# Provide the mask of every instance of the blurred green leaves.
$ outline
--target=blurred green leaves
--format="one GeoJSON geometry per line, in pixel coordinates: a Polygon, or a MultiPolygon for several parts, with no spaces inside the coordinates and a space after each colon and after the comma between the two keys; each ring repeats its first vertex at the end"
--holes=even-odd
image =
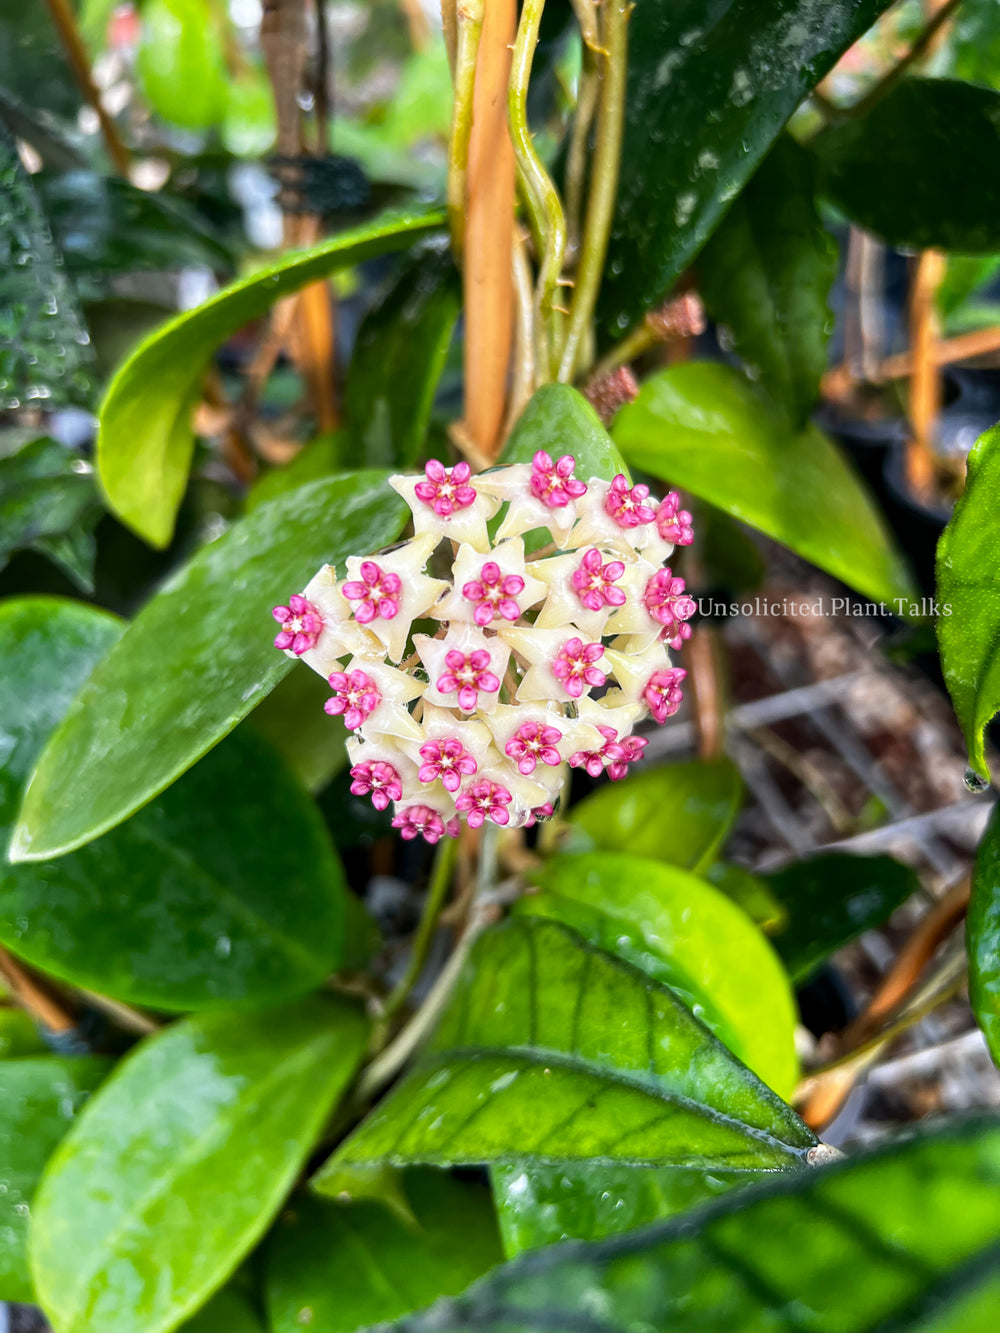
{"type": "Polygon", "coordinates": [[[994,1061],[1000,1064],[1000,816],[995,806],[977,851],[972,880],[972,893],[967,922],[970,998],[977,1021],[982,1029],[994,1061]]]}
{"type": "Polygon", "coordinates": [[[200,306],[180,314],[143,341],[116,374],[102,406],[97,450],[98,472],[109,503],[122,521],[155,547],[168,545],[185,487],[194,445],[191,417],[201,389],[202,376],[215,349],[241,327],[266,313],[277,300],[339,270],[386,252],[401,249],[441,224],[440,214],[386,215],[306,250],[286,254],[273,263],[228,286],[200,306]]]}

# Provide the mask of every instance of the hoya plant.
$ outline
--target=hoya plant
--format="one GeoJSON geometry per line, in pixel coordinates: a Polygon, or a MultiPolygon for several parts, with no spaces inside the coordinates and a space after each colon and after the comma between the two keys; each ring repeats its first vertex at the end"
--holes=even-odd
{"type": "MultiPolygon", "coordinates": [[[[994,285],[1000,266],[1000,8],[990,0],[453,0],[328,4],[323,0],[52,0],[0,7],[0,230],[5,250],[0,325],[0,1301],[6,1315],[63,1333],[350,1333],[367,1328],[972,1333],[997,1327],[1000,1297],[1000,1080],[990,1065],[977,1085],[907,1101],[883,1133],[862,1133],[844,1110],[906,1040],[950,1021],[1000,1061],[1000,824],[990,810],[990,724],[1000,705],[1000,397],[990,379],[954,429],[946,368],[1000,352],[994,285]],[[829,681],[761,694],[752,676],[781,671],[789,644],[772,634],[755,668],[727,622],[768,622],[774,587],[879,623],[879,667],[934,697],[940,747],[963,752],[949,815],[973,820],[978,847],[936,830],[877,781],[855,802],[773,722],[823,711],[829,681]],[[867,850],[866,837],[920,826],[928,863],[867,850]],[[830,828],[805,840],[788,795],[793,782],[817,797],[830,828]],[[756,760],[751,738],[783,766],[784,788],[756,760]]],[[[861,783],[873,766],[824,722],[861,783]]]]}

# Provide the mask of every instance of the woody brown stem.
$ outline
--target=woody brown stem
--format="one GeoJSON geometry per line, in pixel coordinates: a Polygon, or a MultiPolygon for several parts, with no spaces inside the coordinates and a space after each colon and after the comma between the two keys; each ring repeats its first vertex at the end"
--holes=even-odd
{"type": "Polygon", "coordinates": [[[124,177],[128,176],[131,156],[120,135],[116,124],[103,105],[99,91],[93,79],[88,54],[77,24],[76,16],[68,0],[46,0],[51,17],[84,98],[95,112],[108,153],[117,172],[124,177]]]}

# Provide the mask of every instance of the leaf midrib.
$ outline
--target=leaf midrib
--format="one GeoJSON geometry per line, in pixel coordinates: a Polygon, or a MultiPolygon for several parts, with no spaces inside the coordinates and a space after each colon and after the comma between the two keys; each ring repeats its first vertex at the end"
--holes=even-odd
{"type": "MultiPolygon", "coordinates": [[[[103,1239],[95,1263],[84,1268],[77,1282],[71,1286],[73,1296],[62,1309],[73,1312],[64,1318],[65,1333],[86,1329],[87,1325],[78,1323],[80,1316],[88,1313],[86,1306],[76,1304],[78,1297],[86,1292],[96,1274],[102,1270],[120,1237],[130,1231],[136,1218],[141,1218],[155,1202],[175,1184],[185,1168],[212,1149],[220,1138],[228,1138],[232,1127],[241,1118],[238,1114],[231,1117],[219,1116],[178,1155],[172,1158],[170,1171],[163,1173],[151,1187],[146,1190],[103,1239]]],[[[266,1076],[252,1085],[257,1093],[255,1103],[261,1103],[272,1086],[293,1077],[300,1068],[318,1062],[314,1053],[331,1042],[333,1032],[325,1032],[316,1036],[283,1062],[274,1065],[266,1076]]],[[[249,1229],[251,1233],[261,1218],[260,1231],[267,1225],[268,1216],[265,1212],[258,1215],[249,1229]]],[[[143,1333],[158,1333],[159,1324],[146,1329],[143,1333]]],[[[181,1318],[191,1311],[186,1306],[181,1313],[181,1318]]],[[[330,1083],[335,1086],[336,1081],[331,1076],[330,1083]]]]}

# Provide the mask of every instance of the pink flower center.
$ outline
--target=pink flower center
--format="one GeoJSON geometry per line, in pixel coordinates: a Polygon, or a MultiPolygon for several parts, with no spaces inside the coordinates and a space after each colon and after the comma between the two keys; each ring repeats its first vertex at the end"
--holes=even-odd
{"type": "Polygon", "coordinates": [[[489,652],[481,648],[468,654],[453,648],[445,656],[446,671],[437,679],[436,688],[443,695],[457,692],[459,709],[469,713],[477,707],[479,690],[485,693],[497,693],[500,688],[500,679],[490,670],[491,660],[489,652]]]}
{"type": "Polygon", "coordinates": [[[697,605],[692,597],[685,592],[685,583],[682,578],[673,576],[669,567],[665,567],[654,574],[647,584],[643,597],[644,604],[651,617],[665,627],[662,636],[675,648],[679,648],[683,640],[690,637],[691,627],[682,623],[695,613],[697,605]]]}
{"type": "Polygon", "coordinates": [[[354,611],[357,622],[367,625],[377,617],[387,620],[393,619],[399,613],[399,596],[402,585],[400,577],[394,573],[384,571],[373,561],[365,561],[360,566],[361,580],[346,582],[343,586],[343,594],[349,601],[358,603],[354,611]]]}
{"type": "Polygon", "coordinates": [[[477,605],[473,614],[474,622],[481,626],[487,625],[498,615],[508,621],[515,621],[521,613],[516,599],[525,589],[524,579],[518,575],[504,575],[496,562],[490,561],[483,565],[479,579],[465,583],[462,590],[463,597],[477,605]]]}
{"type": "Polygon", "coordinates": [[[683,699],[681,685],[687,674],[683,668],[666,668],[653,673],[646,685],[642,696],[653,717],[659,724],[677,712],[683,699]]]}
{"type": "Polygon", "coordinates": [[[626,752],[623,744],[618,741],[618,734],[615,729],[599,723],[597,728],[605,739],[600,749],[589,751],[580,751],[572,755],[569,762],[572,767],[583,767],[590,777],[598,777],[605,768],[615,763],[625,762],[626,752]]]}
{"type": "Polygon", "coordinates": [[[592,547],[583,557],[580,566],[572,573],[572,584],[582,605],[588,610],[600,611],[604,605],[621,606],[626,602],[625,591],[615,585],[625,572],[624,562],[616,560],[602,564],[601,552],[592,547]]]}
{"type": "Polygon", "coordinates": [[[353,794],[361,796],[371,794],[372,804],[380,811],[385,810],[391,801],[399,800],[402,795],[402,784],[397,770],[389,763],[382,761],[363,761],[351,768],[350,775],[353,780],[350,789],[353,794]]]}
{"type": "Polygon", "coordinates": [[[290,596],[288,606],[278,606],[272,609],[273,618],[280,624],[280,630],[274,641],[274,646],[280,649],[290,651],[299,656],[315,647],[324,623],[318,609],[304,597],[298,594],[290,596]]]}
{"type": "Polygon", "coordinates": [[[603,648],[600,643],[584,644],[580,638],[574,637],[567,641],[559,651],[552,665],[552,672],[571,698],[580,698],[587,686],[600,687],[606,683],[606,676],[593,664],[603,656],[603,648]]]}
{"type": "Polygon", "coordinates": [[[465,813],[468,825],[472,828],[479,828],[487,818],[499,825],[507,825],[510,817],[507,807],[512,801],[512,794],[502,786],[485,779],[471,785],[456,800],[455,804],[458,811],[465,813]]]}
{"type": "Polygon", "coordinates": [[[627,776],[629,764],[633,763],[642,758],[648,741],[645,737],[630,736],[622,738],[620,745],[623,751],[622,758],[609,763],[607,767],[607,772],[610,780],[617,781],[627,776]]]}
{"type": "Polygon", "coordinates": [[[606,511],[620,527],[630,529],[656,520],[656,512],[647,502],[650,488],[642,484],[630,487],[627,478],[622,474],[618,474],[612,481],[605,503],[606,511]]]}
{"type": "Polygon", "coordinates": [[[516,760],[521,774],[527,776],[533,773],[539,761],[555,768],[562,760],[556,747],[563,734],[556,728],[533,721],[529,721],[522,724],[505,747],[505,752],[508,757],[516,760]]]}
{"type": "Polygon", "coordinates": [[[453,792],[458,790],[463,775],[473,775],[477,770],[477,762],[465,749],[459,740],[452,738],[441,740],[431,740],[422,745],[419,752],[423,763],[419,770],[418,777],[421,782],[428,783],[440,779],[447,790],[453,792]]]}
{"type": "Polygon", "coordinates": [[[687,511],[680,509],[680,498],[677,492],[670,492],[661,503],[656,512],[657,531],[662,539],[678,545],[690,545],[694,539],[692,524],[692,515],[687,511]]]}
{"type": "Polygon", "coordinates": [[[438,460],[430,460],[425,467],[425,480],[418,483],[415,488],[415,495],[440,517],[446,519],[455,512],[473,504],[477,496],[475,489],[469,484],[471,469],[468,463],[462,462],[447,470],[438,460]]]}
{"type": "Polygon", "coordinates": [[[326,701],[324,708],[329,715],[342,716],[348,730],[356,730],[381,702],[381,694],[376,685],[365,672],[355,669],[349,673],[335,672],[328,677],[329,683],[335,692],[334,697],[326,701]]]}
{"type": "Polygon", "coordinates": [[[435,844],[443,836],[456,837],[459,830],[458,819],[450,819],[446,825],[441,815],[429,806],[417,804],[397,813],[392,821],[392,827],[399,829],[403,839],[409,841],[421,835],[429,844],[435,844]]]}
{"type": "Polygon", "coordinates": [[[574,477],[575,459],[572,455],[564,455],[555,463],[546,451],[538,451],[534,456],[529,484],[531,493],[548,508],[562,508],[586,493],[587,485],[574,477]]]}

